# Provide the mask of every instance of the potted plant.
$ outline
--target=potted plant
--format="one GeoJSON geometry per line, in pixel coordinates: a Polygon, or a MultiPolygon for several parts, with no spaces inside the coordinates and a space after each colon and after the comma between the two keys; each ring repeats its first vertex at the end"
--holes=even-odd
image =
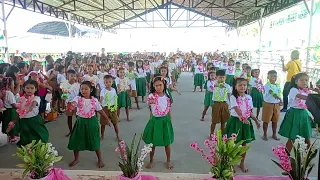
{"type": "Polygon", "coordinates": [[[233,166],[239,163],[242,159],[242,155],[248,151],[252,146],[242,146],[244,141],[235,142],[237,135],[233,133],[231,138],[227,138],[226,134],[222,136],[221,130],[218,130],[215,134],[211,136],[211,139],[204,140],[204,144],[209,150],[209,155],[206,155],[205,150],[200,148],[196,142],[195,142],[190,145],[192,149],[193,149],[201,154],[201,157],[205,158],[211,166],[210,172],[212,173],[217,180],[231,180],[234,175],[234,171],[233,166]]]}
{"type": "Polygon", "coordinates": [[[23,176],[24,178],[27,174],[30,180],[46,180],[47,176],[49,175],[50,171],[53,167],[54,164],[62,159],[62,156],[58,156],[58,153],[52,145],[51,143],[43,143],[40,139],[38,142],[34,140],[29,144],[25,146],[18,147],[17,152],[13,155],[16,156],[24,162],[23,164],[18,164],[17,167],[24,168],[23,176]]]}
{"type": "MultiPolygon", "coordinates": [[[[148,144],[144,146],[141,150],[140,155],[138,154],[140,150],[141,136],[140,137],[137,145],[135,145],[136,133],[131,141],[131,145],[129,146],[123,141],[124,140],[120,141],[118,146],[115,150],[115,151],[120,153],[120,157],[121,161],[118,164],[123,174],[118,176],[118,180],[142,180],[142,177],[140,173],[144,164],[144,162],[143,162],[147,155],[151,152],[153,144],[148,144]]],[[[154,178],[149,178],[150,180],[154,178]]]]}
{"type": "Polygon", "coordinates": [[[53,121],[58,117],[58,113],[57,110],[56,110],[53,108],[52,107],[50,111],[47,115],[47,120],[49,121],[53,121]]]}
{"type": "Polygon", "coordinates": [[[294,143],[293,148],[294,152],[292,156],[285,147],[284,145],[278,145],[277,147],[273,147],[272,150],[275,156],[278,158],[279,162],[272,160],[273,162],[285,172],[284,174],[288,175],[291,180],[307,180],[309,175],[315,165],[310,162],[316,157],[318,150],[318,149],[315,144],[315,141],[308,149],[304,138],[300,136],[297,136],[297,138],[294,143]]]}

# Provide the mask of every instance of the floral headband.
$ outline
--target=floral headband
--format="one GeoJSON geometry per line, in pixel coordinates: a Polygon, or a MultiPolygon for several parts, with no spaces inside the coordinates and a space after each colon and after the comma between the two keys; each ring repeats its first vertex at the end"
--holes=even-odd
{"type": "Polygon", "coordinates": [[[161,76],[157,76],[153,78],[152,82],[154,83],[156,79],[156,78],[160,78],[161,81],[164,81],[164,78],[161,76]]]}

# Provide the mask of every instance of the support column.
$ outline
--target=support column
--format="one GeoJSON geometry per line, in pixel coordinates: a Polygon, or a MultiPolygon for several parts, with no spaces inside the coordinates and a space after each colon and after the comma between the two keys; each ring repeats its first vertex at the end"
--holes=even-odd
{"type": "Polygon", "coordinates": [[[5,52],[5,56],[4,61],[8,63],[12,63],[10,61],[9,50],[8,43],[7,28],[7,18],[5,12],[5,7],[4,0],[1,0],[2,12],[2,19],[4,27],[3,31],[5,42],[5,48],[6,48],[5,52]]]}
{"type": "Polygon", "coordinates": [[[68,25],[69,39],[70,51],[72,51],[72,30],[71,17],[71,13],[68,13],[68,25]]]}
{"type": "Polygon", "coordinates": [[[264,8],[261,8],[260,17],[259,22],[258,20],[259,26],[259,47],[258,51],[259,57],[257,63],[259,69],[260,67],[261,57],[262,41],[262,31],[264,26],[265,20],[266,19],[263,19],[264,8]]]}
{"type": "Polygon", "coordinates": [[[237,21],[236,34],[237,32],[236,45],[237,51],[239,51],[239,39],[241,31],[241,27],[239,27],[239,25],[240,21],[237,21]]]}
{"type": "Polygon", "coordinates": [[[311,0],[311,6],[310,10],[306,2],[305,1],[305,5],[308,11],[309,15],[309,27],[307,43],[308,43],[307,46],[308,46],[307,49],[307,54],[306,65],[306,69],[308,72],[308,67],[311,57],[311,51],[312,35],[312,28],[313,20],[313,16],[315,13],[314,7],[315,3],[314,0],[311,0]]]}

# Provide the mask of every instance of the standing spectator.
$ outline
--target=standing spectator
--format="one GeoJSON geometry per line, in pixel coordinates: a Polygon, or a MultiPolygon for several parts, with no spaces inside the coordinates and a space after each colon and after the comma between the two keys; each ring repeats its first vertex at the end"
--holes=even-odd
{"type": "Polygon", "coordinates": [[[288,102],[288,98],[289,92],[291,88],[290,84],[292,77],[301,72],[302,68],[302,64],[300,59],[299,58],[300,53],[299,52],[298,50],[295,50],[291,52],[291,59],[285,66],[283,56],[281,56],[282,65],[283,67],[283,71],[287,71],[287,75],[286,82],[284,86],[283,93],[283,100],[284,104],[283,105],[283,109],[280,111],[282,112],[286,112],[287,110],[288,102]]]}
{"type": "Polygon", "coordinates": [[[45,59],[47,63],[46,68],[46,72],[47,72],[52,69],[54,68],[53,62],[55,61],[53,60],[52,56],[49,55],[45,57],[45,59]]]}

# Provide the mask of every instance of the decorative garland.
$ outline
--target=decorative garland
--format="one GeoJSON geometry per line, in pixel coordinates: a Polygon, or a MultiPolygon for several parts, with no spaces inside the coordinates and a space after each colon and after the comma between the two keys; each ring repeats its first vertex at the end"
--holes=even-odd
{"type": "Polygon", "coordinates": [[[73,112],[75,109],[74,105],[71,103],[66,103],[66,111],[71,112],[73,112]]]}
{"type": "Polygon", "coordinates": [[[215,87],[214,82],[215,81],[209,80],[210,84],[210,88],[211,92],[214,92],[215,87]]]}
{"type": "Polygon", "coordinates": [[[147,98],[149,99],[147,99],[149,104],[155,104],[155,113],[156,115],[161,117],[164,116],[169,112],[171,107],[171,103],[170,98],[167,97],[167,106],[165,110],[161,112],[160,110],[159,101],[159,95],[156,93],[155,93],[151,96],[147,98]]]}
{"type": "Polygon", "coordinates": [[[34,99],[34,95],[31,95],[33,96],[29,96],[27,99],[25,96],[20,97],[20,98],[17,104],[16,103],[17,108],[16,112],[18,113],[19,117],[23,117],[27,114],[29,109],[31,105],[32,100],[34,99]]]}
{"type": "Polygon", "coordinates": [[[124,79],[120,79],[119,77],[119,80],[120,92],[124,91],[129,90],[129,86],[127,81],[124,77],[124,79]]]}
{"type": "Polygon", "coordinates": [[[228,70],[229,74],[233,74],[234,70],[234,66],[228,66],[228,70]]]}
{"type": "Polygon", "coordinates": [[[226,101],[227,97],[228,91],[226,87],[224,87],[225,84],[223,83],[221,83],[215,86],[217,88],[214,94],[214,98],[215,100],[220,102],[225,101],[226,101]],[[220,95],[220,89],[223,88],[224,88],[224,93],[222,97],[220,95]]]}
{"type": "Polygon", "coordinates": [[[111,76],[116,77],[117,75],[117,73],[115,69],[113,67],[112,70],[111,68],[109,72],[111,76]]]}
{"type": "Polygon", "coordinates": [[[113,112],[117,110],[118,106],[118,96],[115,96],[114,99],[114,106],[112,107],[111,108],[110,97],[109,93],[106,93],[106,102],[108,110],[110,110],[110,112],[113,112]]]}
{"type": "MultiPolygon", "coordinates": [[[[308,108],[306,104],[305,105],[305,100],[303,103],[302,99],[298,98],[297,97],[297,102],[299,107],[305,109],[307,109],[308,108]]],[[[299,94],[302,95],[308,96],[308,95],[310,92],[311,91],[307,88],[303,88],[305,89],[299,89],[299,94]]]]}
{"type": "Polygon", "coordinates": [[[272,92],[271,94],[272,96],[277,95],[275,96],[281,97],[282,93],[280,86],[277,82],[277,84],[275,84],[278,89],[278,93],[274,93],[276,92],[274,87],[273,84],[272,85],[269,81],[267,84],[268,84],[272,92]]]}
{"type": "Polygon", "coordinates": [[[262,83],[262,80],[258,78],[257,77],[255,81],[256,85],[256,89],[257,88],[259,92],[263,92],[264,91],[264,87],[262,83]]]}
{"type": "Polygon", "coordinates": [[[243,116],[239,117],[240,121],[244,123],[248,123],[247,119],[248,121],[248,119],[251,115],[251,109],[252,111],[251,107],[250,109],[249,98],[245,96],[245,110],[244,114],[241,108],[243,104],[243,101],[240,95],[237,99],[238,108],[241,110],[242,114],[242,115],[243,116]]]}
{"type": "Polygon", "coordinates": [[[91,106],[92,106],[88,113],[85,113],[84,110],[84,99],[83,97],[79,97],[78,102],[79,111],[80,117],[89,118],[91,118],[95,113],[96,102],[94,97],[91,97],[91,106]]]}
{"type": "Polygon", "coordinates": [[[139,76],[133,71],[131,72],[127,71],[125,75],[127,78],[131,80],[136,78],[139,76]]]}

